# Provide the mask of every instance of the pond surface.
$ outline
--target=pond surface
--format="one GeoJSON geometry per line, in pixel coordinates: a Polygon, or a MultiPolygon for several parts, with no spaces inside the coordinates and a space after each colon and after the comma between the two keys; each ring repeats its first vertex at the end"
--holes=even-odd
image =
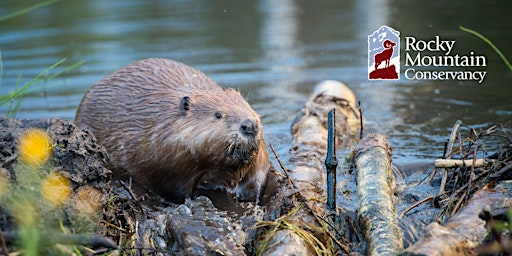
{"type": "MultiPolygon", "coordinates": [[[[73,119],[83,94],[90,85],[119,68],[139,59],[149,57],[164,57],[183,62],[204,72],[220,85],[237,88],[262,116],[267,141],[273,144],[285,160],[290,144],[289,125],[308,98],[317,82],[327,79],[341,80],[352,88],[362,105],[365,119],[365,132],[377,131],[386,135],[394,150],[394,162],[405,162],[435,158],[441,155],[453,123],[459,119],[475,128],[483,128],[510,120],[512,115],[512,74],[489,46],[474,36],[458,29],[460,25],[479,31],[495,43],[512,60],[512,24],[509,19],[510,1],[454,1],[439,3],[420,1],[330,1],[283,0],[279,1],[208,1],[202,0],[184,1],[89,0],[85,1],[61,1],[21,16],[0,22],[0,45],[3,68],[0,95],[13,91],[17,83],[22,85],[62,58],[68,59],[61,67],[84,61],[80,68],[67,72],[59,78],[40,84],[43,89],[24,97],[16,116],[20,118],[40,118],[57,117],[73,119]],[[402,78],[397,81],[369,81],[367,70],[367,36],[382,25],[388,25],[400,31],[404,50],[403,36],[410,36],[429,40],[436,37],[457,41],[453,50],[467,55],[471,51],[487,57],[486,77],[483,83],[452,81],[413,81],[402,78]]],[[[0,16],[6,15],[37,1],[0,1],[0,16]]],[[[7,110],[6,106],[0,108],[0,114],[4,115],[7,110]]]]}

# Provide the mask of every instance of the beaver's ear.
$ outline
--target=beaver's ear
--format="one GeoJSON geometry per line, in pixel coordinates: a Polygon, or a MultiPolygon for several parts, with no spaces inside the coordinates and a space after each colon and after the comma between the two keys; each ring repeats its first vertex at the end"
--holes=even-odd
{"type": "Polygon", "coordinates": [[[186,115],[187,111],[190,110],[190,97],[188,96],[186,96],[182,98],[180,102],[180,108],[179,106],[180,112],[180,113],[182,116],[186,115]]]}

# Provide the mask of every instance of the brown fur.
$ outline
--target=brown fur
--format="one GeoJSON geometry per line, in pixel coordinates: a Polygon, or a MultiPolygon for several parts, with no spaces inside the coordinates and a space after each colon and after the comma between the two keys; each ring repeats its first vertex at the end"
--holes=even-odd
{"type": "Polygon", "coordinates": [[[86,93],[79,107],[76,118],[76,125],[83,127],[88,126],[97,138],[106,148],[113,160],[110,167],[115,173],[132,175],[141,184],[148,186],[168,199],[177,200],[194,196],[195,189],[208,190],[223,189],[236,194],[243,200],[256,200],[259,196],[266,179],[270,164],[263,136],[260,118],[238,92],[232,89],[223,89],[201,72],[181,63],[165,59],[145,59],[133,63],[96,83],[86,93]]]}

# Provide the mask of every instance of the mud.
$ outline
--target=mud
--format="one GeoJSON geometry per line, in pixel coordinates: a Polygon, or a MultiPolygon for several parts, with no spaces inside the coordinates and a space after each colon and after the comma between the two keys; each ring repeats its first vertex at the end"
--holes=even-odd
{"type": "MultiPolygon", "coordinates": [[[[47,221],[38,225],[42,236],[54,239],[42,239],[40,253],[53,255],[57,252],[67,254],[72,253],[72,247],[68,245],[66,251],[54,244],[76,244],[80,240],[82,253],[92,254],[153,255],[255,255],[258,244],[262,238],[262,223],[273,223],[291,207],[291,202],[274,198],[266,199],[271,205],[280,205],[267,209],[250,203],[240,203],[228,198],[220,199],[225,205],[219,204],[217,197],[200,197],[186,200],[184,204],[169,203],[147,190],[139,190],[129,181],[113,181],[109,170],[104,167],[110,160],[104,149],[89,132],[78,129],[69,121],[56,119],[34,120],[21,120],[0,118],[0,177],[7,178],[11,187],[23,182],[17,172],[25,166],[18,159],[17,147],[21,134],[29,128],[40,128],[48,132],[52,139],[52,154],[45,172],[58,172],[70,180],[72,191],[69,201],[58,212],[38,208],[38,214],[47,221]],[[83,212],[89,212],[91,207],[99,209],[89,221],[83,212]],[[69,234],[63,234],[58,222],[61,222],[69,234]],[[92,226],[83,223],[94,221],[92,226]]],[[[444,222],[456,211],[452,208],[464,204],[464,200],[483,187],[510,179],[512,152],[507,128],[500,133],[482,133],[475,139],[482,146],[486,137],[503,137],[502,147],[494,154],[485,154],[486,158],[494,161],[492,167],[485,169],[453,168],[445,172],[449,174],[444,191],[440,193],[443,171],[434,169],[430,161],[399,166],[392,170],[397,187],[395,193],[399,225],[404,235],[403,241],[405,249],[421,240],[422,231],[431,223],[444,222]]],[[[365,245],[355,217],[358,201],[355,197],[357,189],[354,170],[350,168],[350,161],[343,161],[338,170],[340,184],[338,188],[338,207],[344,211],[336,219],[337,239],[345,239],[353,255],[364,254],[365,245]]],[[[0,195],[0,240],[5,239],[6,247],[1,249],[8,252],[19,252],[20,248],[15,243],[19,236],[19,227],[15,217],[10,213],[4,199],[0,195]]],[[[487,250],[500,241],[510,240],[509,235],[502,235],[501,239],[491,240],[482,246],[480,250],[487,250]]],[[[459,158],[475,151],[475,144],[463,143],[459,158]]],[[[278,178],[276,188],[283,189],[288,182],[278,178]]],[[[351,150],[339,151],[338,155],[350,154],[351,150]]],[[[294,190],[287,190],[293,194],[294,190]]]]}
{"type": "MultiPolygon", "coordinates": [[[[69,235],[51,243],[64,243],[82,236],[86,233],[96,235],[87,240],[89,252],[102,253],[113,250],[130,255],[244,255],[251,252],[256,234],[255,226],[257,221],[263,219],[264,209],[251,203],[237,203],[228,210],[218,210],[208,197],[199,197],[193,200],[187,199],[184,204],[173,204],[165,202],[158,195],[132,190],[132,184],[126,181],[111,181],[111,171],[105,168],[109,161],[109,157],[104,149],[88,131],[78,129],[72,122],[58,119],[23,120],[0,118],[0,174],[4,177],[8,177],[10,185],[17,185],[16,170],[24,166],[18,159],[17,146],[21,135],[29,128],[39,128],[45,130],[52,139],[52,154],[45,168],[47,172],[59,172],[71,181],[72,195],[60,213],[53,213],[52,221],[38,225],[42,228],[49,228],[50,233],[43,233],[52,236],[62,232],[57,228],[60,219],[68,231],[77,232],[80,236],[69,235]],[[86,216],[82,212],[87,210],[87,198],[91,196],[91,190],[99,191],[100,198],[93,198],[100,210],[94,214],[94,226],[84,225],[86,216]]],[[[17,237],[18,224],[2,204],[6,201],[0,201],[0,228],[7,237],[8,252],[19,250],[13,243],[17,237]]],[[[51,244],[42,244],[41,252],[53,254],[64,252],[51,244]]]]}
{"type": "Polygon", "coordinates": [[[110,160],[105,150],[89,132],[79,129],[70,121],[55,118],[51,119],[23,120],[12,119],[0,117],[0,166],[8,170],[10,174],[14,174],[13,169],[18,163],[16,159],[18,156],[17,147],[21,134],[29,128],[39,128],[45,130],[49,134],[52,139],[52,154],[51,159],[52,165],[56,170],[64,173],[72,182],[73,189],[88,184],[100,189],[105,194],[110,190],[111,172],[104,167],[110,160]]]}
{"type": "MultiPolygon", "coordinates": [[[[18,222],[26,222],[24,214],[28,213],[35,217],[35,221],[27,227],[37,229],[42,237],[57,237],[57,239],[41,239],[38,252],[46,254],[54,254],[63,250],[56,249],[55,244],[68,244],[79,237],[82,244],[88,244],[92,241],[113,245],[111,240],[101,237],[97,240],[96,234],[102,235],[106,234],[105,222],[100,221],[102,210],[106,207],[108,200],[112,197],[111,180],[111,171],[105,168],[109,158],[105,150],[89,132],[79,129],[70,121],[58,119],[19,120],[0,117],[0,173],[4,182],[2,186],[9,187],[0,198],[0,227],[5,237],[5,244],[9,246],[8,251],[15,251],[20,248],[11,247],[20,236],[20,230],[24,224],[18,222]],[[42,166],[29,166],[18,160],[19,155],[18,148],[20,138],[27,130],[37,128],[45,131],[51,139],[51,156],[42,166]],[[52,173],[63,177],[68,192],[61,205],[52,205],[44,200],[43,189],[44,183],[52,173]],[[63,232],[79,233],[81,236],[63,234],[63,232]],[[87,239],[83,239],[83,234],[92,234],[87,239]]],[[[50,190],[60,190],[60,186],[53,186],[50,190]]]]}

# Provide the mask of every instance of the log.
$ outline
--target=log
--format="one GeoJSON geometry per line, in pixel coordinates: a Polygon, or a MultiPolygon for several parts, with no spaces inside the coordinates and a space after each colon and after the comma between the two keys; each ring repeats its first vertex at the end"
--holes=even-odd
{"type": "Polygon", "coordinates": [[[292,126],[293,143],[290,153],[290,162],[293,166],[293,170],[285,171],[289,181],[288,189],[281,188],[277,200],[274,200],[275,205],[268,208],[276,208],[280,215],[274,223],[274,227],[280,224],[280,228],[269,229],[276,232],[268,232],[262,236],[264,243],[259,244],[258,252],[264,255],[301,255],[322,254],[329,255],[335,252],[334,243],[346,251],[349,250],[333,238],[331,234],[324,228],[326,225],[324,217],[331,214],[326,208],[326,173],[324,162],[327,149],[327,125],[328,121],[327,114],[330,110],[335,109],[336,117],[336,145],[346,145],[359,126],[359,116],[355,108],[355,97],[352,91],[345,85],[336,81],[324,81],[316,86],[313,94],[292,126]]]}
{"type": "Polygon", "coordinates": [[[469,159],[465,160],[447,159],[437,159],[434,164],[436,168],[453,168],[467,166],[465,167],[470,167],[474,165],[475,168],[483,167],[487,166],[491,164],[492,163],[484,159],[475,159],[477,160],[469,159]]]}
{"type": "Polygon", "coordinates": [[[479,216],[480,212],[486,207],[495,208],[510,207],[510,191],[506,188],[497,186],[496,188],[492,189],[485,187],[474,193],[472,199],[444,225],[433,222],[424,229],[422,236],[416,243],[406,249],[401,255],[430,255],[434,256],[441,255],[445,256],[452,255],[475,255],[474,249],[483,241],[487,234],[485,223],[479,216]]]}
{"type": "Polygon", "coordinates": [[[391,169],[391,149],[385,137],[380,134],[370,134],[360,141],[355,150],[355,164],[357,171],[357,179],[358,197],[360,201],[360,205],[358,213],[358,217],[364,228],[364,233],[367,243],[367,255],[395,255],[403,250],[402,237],[402,233],[398,225],[397,216],[393,199],[393,195],[395,190],[395,185],[391,169]]]}

